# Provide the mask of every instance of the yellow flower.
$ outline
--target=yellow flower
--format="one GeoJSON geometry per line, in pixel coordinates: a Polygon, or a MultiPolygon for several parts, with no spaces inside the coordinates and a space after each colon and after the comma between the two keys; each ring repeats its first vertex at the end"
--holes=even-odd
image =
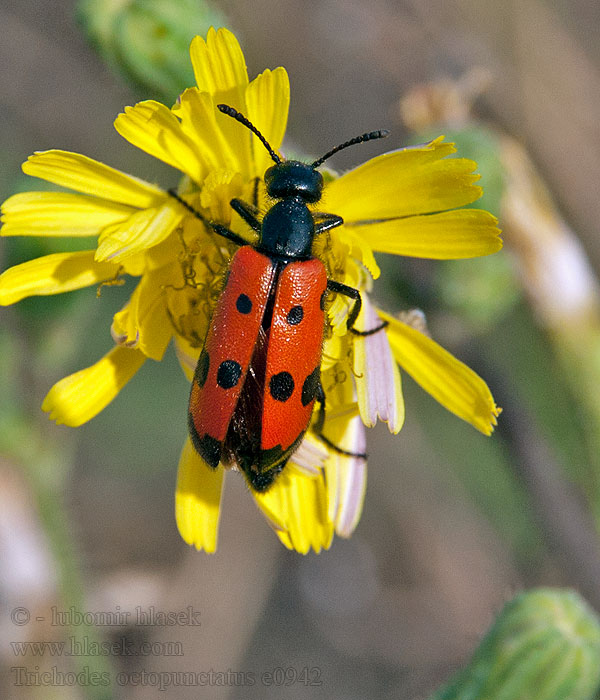
{"type": "MultiPolygon", "coordinates": [[[[302,552],[330,547],[334,532],[347,538],[360,518],[366,482],[364,427],[384,419],[394,434],[402,427],[404,411],[398,363],[446,408],[489,435],[499,413],[483,380],[420,331],[374,308],[367,298],[372,279],[380,275],[373,252],[444,259],[488,255],[501,247],[495,218],[485,211],[459,208],[476,200],[481,194],[473,161],[447,157],[456,150],[441,138],[426,144],[380,155],[338,178],[328,176],[322,199],[314,208],[343,217],[345,224],[317,237],[312,252],[323,261],[331,279],[361,290],[363,305],[355,327],[365,331],[387,321],[386,330],[362,337],[346,332],[350,301],[338,293],[328,307],[321,376],[326,395],[325,443],[309,431],[283,472],[266,492],[252,495],[285,546],[302,552]]],[[[32,192],[15,195],[4,202],[2,235],[97,237],[97,245],[88,251],[49,255],[8,269],[0,277],[0,305],[12,304],[29,295],[55,294],[105,282],[127,273],[140,279],[127,305],[115,314],[111,330],[116,346],[97,363],[57,382],[42,404],[55,422],[77,427],[94,417],[108,404],[148,358],[160,360],[172,338],[184,373],[191,379],[235,245],[222,238],[167,191],[78,154],[55,150],[36,153],[22,166],[25,172],[79,193],[32,192]]],[[[250,82],[238,40],[224,28],[192,42],[190,54],[198,86],[186,90],[172,109],[152,100],[139,103],[118,116],[114,126],[126,140],[184,173],[177,196],[207,219],[228,227],[252,245],[258,237],[229,206],[230,199],[256,200],[262,213],[270,207],[262,178],[271,161],[269,153],[250,131],[216,109],[223,102],[245,114],[276,151],[284,138],[289,102],[289,82],[285,69],[267,70],[250,82]]],[[[224,468],[210,469],[187,440],[181,455],[176,496],[176,520],[184,541],[208,552],[215,552],[224,468]]]]}

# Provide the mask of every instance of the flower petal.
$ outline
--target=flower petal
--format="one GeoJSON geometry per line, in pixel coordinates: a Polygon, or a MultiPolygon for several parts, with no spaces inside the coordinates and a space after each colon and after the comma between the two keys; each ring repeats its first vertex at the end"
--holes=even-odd
{"type": "Polygon", "coordinates": [[[447,259],[468,258],[492,254],[501,249],[502,244],[496,218],[485,210],[469,209],[459,209],[435,214],[410,217],[363,224],[358,223],[347,225],[343,228],[355,231],[376,251],[399,255],[437,259],[447,259]]]}
{"type": "Polygon", "coordinates": [[[7,199],[2,206],[2,227],[0,235],[7,236],[71,236],[75,237],[97,235],[104,227],[127,219],[134,210],[132,207],[107,200],[78,194],[55,192],[29,192],[17,194],[7,199]]]}
{"type": "Polygon", "coordinates": [[[201,348],[197,347],[191,345],[188,340],[180,335],[176,334],[174,343],[176,356],[187,379],[191,382],[193,378],[198,361],[198,358],[201,348]]]}
{"type": "Polygon", "coordinates": [[[334,212],[342,217],[346,223],[392,218],[437,212],[462,206],[478,199],[482,193],[482,189],[474,184],[481,177],[473,172],[477,166],[475,162],[465,159],[445,157],[456,151],[452,143],[442,143],[441,137],[427,144],[396,150],[374,158],[329,183],[324,191],[323,210],[334,212]]]}
{"type": "MultiPolygon", "coordinates": [[[[353,369],[359,409],[363,423],[368,427],[374,427],[378,418],[388,423],[389,431],[394,434],[399,433],[404,421],[404,404],[399,370],[392,353],[385,329],[368,336],[357,336],[354,341],[353,350],[353,369]]],[[[357,320],[357,329],[363,331],[372,329],[381,324],[381,320],[365,294],[363,294],[361,314],[357,320]]]]}
{"type": "Polygon", "coordinates": [[[304,437],[300,444],[290,459],[290,463],[296,468],[309,476],[318,476],[324,466],[325,462],[329,455],[328,451],[324,443],[320,440],[312,433],[308,432],[304,437]]]}
{"type": "Polygon", "coordinates": [[[113,125],[121,136],[135,146],[186,174],[196,183],[201,183],[206,174],[206,165],[202,158],[202,152],[198,150],[198,146],[183,130],[181,124],[173,112],[160,103],[152,100],[148,100],[125,108],[125,112],[118,115],[113,125]]]}
{"type": "Polygon", "coordinates": [[[118,271],[118,266],[108,262],[94,262],[94,251],[82,251],[71,253],[57,253],[37,258],[9,268],[0,277],[0,305],[9,305],[31,295],[51,295],[70,291],[99,283],[114,278],[118,271]]]}
{"type": "Polygon", "coordinates": [[[427,336],[383,312],[379,312],[380,316],[389,322],[387,333],[393,353],[397,361],[416,382],[446,408],[486,435],[490,435],[497,422],[496,418],[501,410],[495,404],[488,387],[478,375],[427,336]]]}
{"type": "Polygon", "coordinates": [[[266,493],[253,493],[256,503],[266,516],[282,543],[288,548],[306,554],[311,548],[318,553],[322,548],[329,549],[333,536],[333,526],[327,516],[327,496],[325,480],[322,474],[312,477],[294,469],[289,463],[266,493]]]}
{"type": "Polygon", "coordinates": [[[159,268],[147,270],[140,281],[126,306],[114,316],[111,332],[114,341],[119,345],[137,348],[143,352],[145,356],[160,362],[173,333],[173,328],[167,313],[165,302],[164,288],[176,278],[178,268],[176,263],[159,268]]]}
{"type": "Polygon", "coordinates": [[[190,48],[190,55],[198,88],[213,95],[243,88],[248,84],[248,75],[244,56],[239,43],[234,34],[225,28],[215,29],[211,27],[208,32],[206,41],[198,35],[192,40],[190,48]]]}
{"type": "Polygon", "coordinates": [[[23,171],[28,175],[40,178],[64,187],[138,208],[153,206],[167,195],[159,188],[80,154],[58,150],[50,150],[33,154],[22,166],[23,171]]]}
{"type": "Polygon", "coordinates": [[[217,547],[218,527],[224,470],[222,468],[212,469],[203,461],[194,448],[189,438],[187,438],[182,451],[179,464],[175,501],[175,515],[178,529],[184,541],[198,550],[203,550],[208,553],[214,553],[217,547]]]}
{"type": "MultiPolygon", "coordinates": [[[[246,114],[246,90],[249,83],[245,60],[238,41],[229,30],[222,28],[217,31],[211,28],[205,42],[200,36],[193,39],[190,49],[191,58],[199,91],[209,93],[216,104],[225,103],[246,114]]],[[[249,174],[248,165],[251,161],[250,143],[255,138],[251,132],[226,115],[218,115],[219,128],[234,154],[237,154],[244,176],[249,174]]],[[[173,109],[177,112],[177,106],[173,109]]]]}
{"type": "Polygon", "coordinates": [[[380,275],[380,269],[373,254],[373,250],[369,242],[367,242],[362,234],[365,227],[356,227],[343,225],[338,230],[339,239],[349,245],[352,251],[352,257],[361,262],[371,275],[373,279],[378,279],[380,275]]]}
{"type": "Polygon", "coordinates": [[[42,409],[50,414],[49,418],[59,424],[63,424],[73,427],[78,427],[93,418],[105,408],[139,369],[146,359],[144,354],[138,350],[119,347],[115,347],[97,363],[62,379],[51,388],[42,405],[42,409]]]}
{"type": "MultiPolygon", "coordinates": [[[[251,82],[246,91],[247,117],[259,130],[273,149],[277,150],[281,144],[286,130],[290,98],[289,78],[284,68],[280,67],[272,71],[266,70],[251,82]]],[[[251,141],[253,154],[253,168],[250,177],[262,177],[267,168],[273,163],[268,152],[256,138],[251,141]]]]}
{"type": "MultiPolygon", "coordinates": [[[[326,478],[328,493],[328,517],[335,525],[336,534],[343,537],[350,537],[354,531],[360,519],[366,490],[367,476],[367,464],[365,458],[343,455],[332,451],[325,467],[326,478]]],[[[359,454],[365,452],[366,446],[366,439],[364,426],[359,416],[356,416],[346,423],[346,429],[339,439],[338,446],[346,450],[359,454]]]]}
{"type": "Polygon", "coordinates": [[[174,199],[170,197],[160,206],[136,212],[127,221],[108,228],[101,235],[96,253],[96,259],[101,261],[120,262],[128,257],[157,245],[168,237],[176,228],[186,214],[185,208],[174,199]]]}
{"type": "Polygon", "coordinates": [[[241,160],[239,153],[235,151],[223,132],[221,120],[222,115],[216,108],[213,98],[207,92],[201,92],[196,88],[189,88],[182,93],[178,107],[177,114],[180,118],[183,131],[196,146],[199,157],[202,161],[205,170],[209,175],[216,170],[230,170],[234,172],[246,172],[248,168],[248,163],[241,160]]]}
{"type": "MultiPolygon", "coordinates": [[[[232,210],[230,203],[233,198],[238,196],[243,192],[242,179],[239,173],[229,170],[213,170],[204,181],[200,199],[200,205],[211,219],[227,226],[235,225],[235,220],[231,222],[232,210]]],[[[242,236],[248,236],[248,226],[243,222],[243,229],[242,236]]],[[[256,235],[253,231],[250,235],[256,235]]]]}

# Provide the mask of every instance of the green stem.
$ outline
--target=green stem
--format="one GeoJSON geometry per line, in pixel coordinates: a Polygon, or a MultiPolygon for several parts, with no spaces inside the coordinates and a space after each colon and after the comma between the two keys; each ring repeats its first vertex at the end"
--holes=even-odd
{"type": "MultiPolygon", "coordinates": [[[[57,575],[58,595],[60,608],[64,610],[74,609],[81,612],[86,610],[83,580],[78,562],[78,550],[72,534],[72,528],[64,502],[65,487],[72,472],[74,440],[63,441],[60,445],[46,435],[42,435],[42,439],[32,440],[32,436],[40,435],[40,426],[26,420],[20,426],[24,438],[12,441],[11,450],[13,458],[24,466],[43,530],[47,538],[57,575]]],[[[113,700],[111,667],[106,657],[101,655],[74,655],[70,657],[75,674],[84,673],[93,679],[98,679],[98,684],[92,681],[79,686],[85,700],[113,700]]],[[[65,636],[71,637],[80,648],[96,649],[102,640],[96,627],[81,624],[65,627],[65,636]]]]}

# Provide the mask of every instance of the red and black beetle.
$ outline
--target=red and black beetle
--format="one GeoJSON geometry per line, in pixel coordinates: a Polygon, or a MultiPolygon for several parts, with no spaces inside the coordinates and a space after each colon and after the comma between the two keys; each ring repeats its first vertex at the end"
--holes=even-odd
{"type": "Polygon", "coordinates": [[[314,427],[316,434],[332,448],[344,454],[361,457],[338,448],[322,435],[325,413],[325,398],[320,378],[320,370],[325,319],[325,300],[328,291],[344,294],[354,301],[347,320],[348,330],[359,335],[368,335],[383,329],[385,323],[364,333],[353,328],[361,307],[361,298],[358,290],[328,278],[324,264],[311,254],[313,239],[320,234],[343,223],[342,217],[332,214],[313,214],[307,205],[317,203],[322,197],[323,178],[317,167],[336,152],[351,145],[387,136],[387,131],[370,132],[345,142],[311,164],[280,158],[257,129],[238,111],[227,105],[217,105],[220,111],[242,123],[260,139],[275,163],[263,175],[267,193],[275,201],[260,222],[258,207],[234,198],[230,205],[259,236],[258,245],[252,246],[231,230],[204,217],[173,191],[169,193],[217,234],[241,246],[232,257],[222,293],[217,303],[193,378],[189,403],[188,422],[192,444],[209,467],[217,468],[220,462],[237,464],[254,490],[261,492],[269,487],[300,443],[309,425],[315,401],[320,403],[319,414],[314,427]]]}

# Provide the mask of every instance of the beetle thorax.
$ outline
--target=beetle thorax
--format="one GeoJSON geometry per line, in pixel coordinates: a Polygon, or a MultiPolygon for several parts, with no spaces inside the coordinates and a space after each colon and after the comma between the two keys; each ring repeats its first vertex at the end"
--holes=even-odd
{"type": "Polygon", "coordinates": [[[313,218],[306,204],[318,202],[322,196],[323,182],[322,175],[311,165],[298,161],[291,160],[278,162],[265,172],[265,184],[270,197],[281,200],[271,207],[263,219],[261,230],[260,250],[267,254],[290,259],[310,258],[315,228],[313,218]]]}
{"type": "Polygon", "coordinates": [[[288,259],[302,259],[310,257],[315,228],[313,218],[310,211],[301,197],[290,197],[276,203],[267,213],[262,222],[259,250],[267,254],[288,259]]]}

